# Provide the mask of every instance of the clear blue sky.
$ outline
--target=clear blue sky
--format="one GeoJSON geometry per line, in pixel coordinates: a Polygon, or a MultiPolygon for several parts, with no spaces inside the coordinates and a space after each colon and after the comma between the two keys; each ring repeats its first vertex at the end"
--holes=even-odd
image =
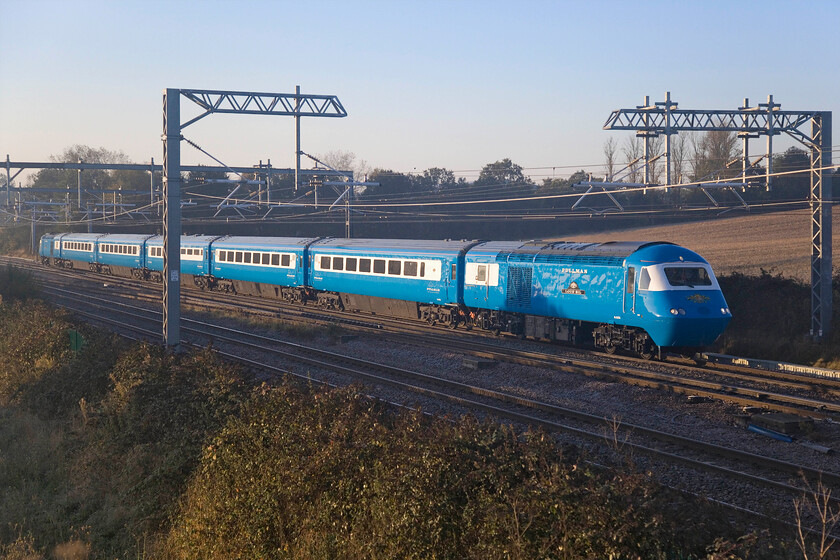
{"type": "MultiPolygon", "coordinates": [[[[835,144],[840,144],[839,2],[835,0],[789,1],[616,2],[480,1],[193,2],[0,0],[0,157],[20,161],[43,161],[76,143],[122,151],[135,161],[162,160],[162,92],[166,87],[290,93],[299,84],[304,93],[337,94],[350,115],[343,119],[304,119],[301,149],[315,155],[337,150],[353,152],[371,166],[409,172],[437,166],[464,172],[507,157],[538,175],[534,168],[555,167],[558,176],[603,161],[603,144],[612,134],[621,142],[627,134],[601,130],[611,110],[639,105],[646,94],[659,102],[668,90],[683,109],[734,109],[748,96],[754,105],[772,93],[785,110],[833,110],[835,144]]],[[[214,115],[186,129],[183,134],[230,165],[250,165],[269,158],[276,167],[294,166],[294,127],[292,118],[214,115]]],[[[213,163],[187,145],[182,146],[183,163],[213,163]]]]}

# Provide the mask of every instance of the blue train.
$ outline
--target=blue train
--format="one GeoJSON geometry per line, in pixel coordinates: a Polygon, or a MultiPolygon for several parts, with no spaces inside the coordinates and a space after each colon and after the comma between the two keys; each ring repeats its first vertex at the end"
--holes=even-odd
{"type": "MultiPolygon", "coordinates": [[[[181,241],[181,282],[206,290],[248,294],[332,308],[423,319],[432,324],[462,326],[572,343],[593,344],[610,352],[621,350],[649,358],[665,350],[690,355],[715,341],[732,317],[710,265],[699,254],[667,242],[504,242],[212,236],[182,236],[181,241]]],[[[98,234],[49,234],[42,236],[39,253],[44,265],[83,268],[102,273],[155,281],[162,280],[163,244],[162,236],[98,234]]]]}

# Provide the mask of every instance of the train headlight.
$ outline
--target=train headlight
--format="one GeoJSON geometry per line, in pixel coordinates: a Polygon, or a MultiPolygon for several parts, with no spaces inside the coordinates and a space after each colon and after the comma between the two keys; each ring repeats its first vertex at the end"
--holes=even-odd
{"type": "Polygon", "coordinates": [[[730,310],[727,308],[722,307],[720,310],[723,315],[726,315],[730,313],[730,310]]]}
{"type": "Polygon", "coordinates": [[[670,311],[670,312],[672,315],[676,315],[678,314],[678,310],[676,308],[672,308],[670,311]]]}
{"type": "Polygon", "coordinates": [[[678,311],[679,314],[681,315],[685,315],[686,313],[686,312],[683,308],[679,308],[678,311]]]}

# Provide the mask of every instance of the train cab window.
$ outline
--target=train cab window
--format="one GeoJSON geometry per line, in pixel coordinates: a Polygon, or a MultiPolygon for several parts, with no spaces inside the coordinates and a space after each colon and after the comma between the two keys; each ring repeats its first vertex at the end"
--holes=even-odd
{"type": "Polygon", "coordinates": [[[331,257],[325,256],[321,256],[320,261],[320,263],[321,269],[325,270],[329,270],[331,267],[331,257]]]}
{"type": "Polygon", "coordinates": [[[404,264],[404,275],[407,276],[416,277],[418,270],[418,263],[415,261],[406,261],[404,264]]]}
{"type": "Polygon", "coordinates": [[[351,257],[347,257],[345,260],[345,270],[352,272],[355,272],[357,269],[357,258],[351,257]]]}
{"type": "Polygon", "coordinates": [[[369,273],[371,270],[371,259],[365,258],[363,258],[359,260],[359,272],[364,272],[369,273]]]}
{"type": "Polygon", "coordinates": [[[692,288],[696,286],[710,286],[712,282],[705,269],[700,267],[668,267],[664,269],[669,284],[674,287],[684,286],[692,288]]]}
{"type": "Polygon", "coordinates": [[[333,257],[332,269],[334,270],[338,270],[339,271],[344,269],[344,258],[342,257],[333,257]]]}
{"type": "Polygon", "coordinates": [[[280,264],[285,267],[290,266],[291,262],[291,255],[287,254],[282,254],[284,255],[280,255],[280,264]]]}
{"type": "Polygon", "coordinates": [[[236,251],[235,254],[235,262],[238,263],[242,263],[243,261],[243,253],[240,251],[236,251]]]}
{"type": "Polygon", "coordinates": [[[639,290],[648,290],[650,283],[650,276],[647,268],[642,268],[639,277],[639,290]]]}
{"type": "Polygon", "coordinates": [[[481,282],[486,282],[487,278],[487,269],[486,265],[479,265],[477,268],[476,277],[476,281],[481,282]]]}
{"type": "Polygon", "coordinates": [[[263,253],[262,256],[262,264],[265,265],[269,265],[270,263],[271,255],[268,253],[263,253]]]}
{"type": "Polygon", "coordinates": [[[373,264],[373,272],[376,274],[385,274],[385,259],[374,259],[373,264]]]}
{"type": "Polygon", "coordinates": [[[399,276],[401,273],[402,264],[401,261],[395,260],[388,260],[388,275],[395,275],[399,276]]]}
{"type": "Polygon", "coordinates": [[[627,274],[626,293],[630,294],[634,293],[635,289],[635,267],[628,267],[627,274]]]}

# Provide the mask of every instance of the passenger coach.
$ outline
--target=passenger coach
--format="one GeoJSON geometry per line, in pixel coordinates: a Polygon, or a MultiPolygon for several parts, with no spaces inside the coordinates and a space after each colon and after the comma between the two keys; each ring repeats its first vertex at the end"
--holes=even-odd
{"type": "Polygon", "coordinates": [[[425,319],[430,322],[445,320],[457,313],[461,297],[463,261],[466,251],[475,242],[459,241],[375,240],[369,239],[337,239],[329,238],[313,243],[310,249],[311,284],[328,306],[369,312],[425,319]]]}

